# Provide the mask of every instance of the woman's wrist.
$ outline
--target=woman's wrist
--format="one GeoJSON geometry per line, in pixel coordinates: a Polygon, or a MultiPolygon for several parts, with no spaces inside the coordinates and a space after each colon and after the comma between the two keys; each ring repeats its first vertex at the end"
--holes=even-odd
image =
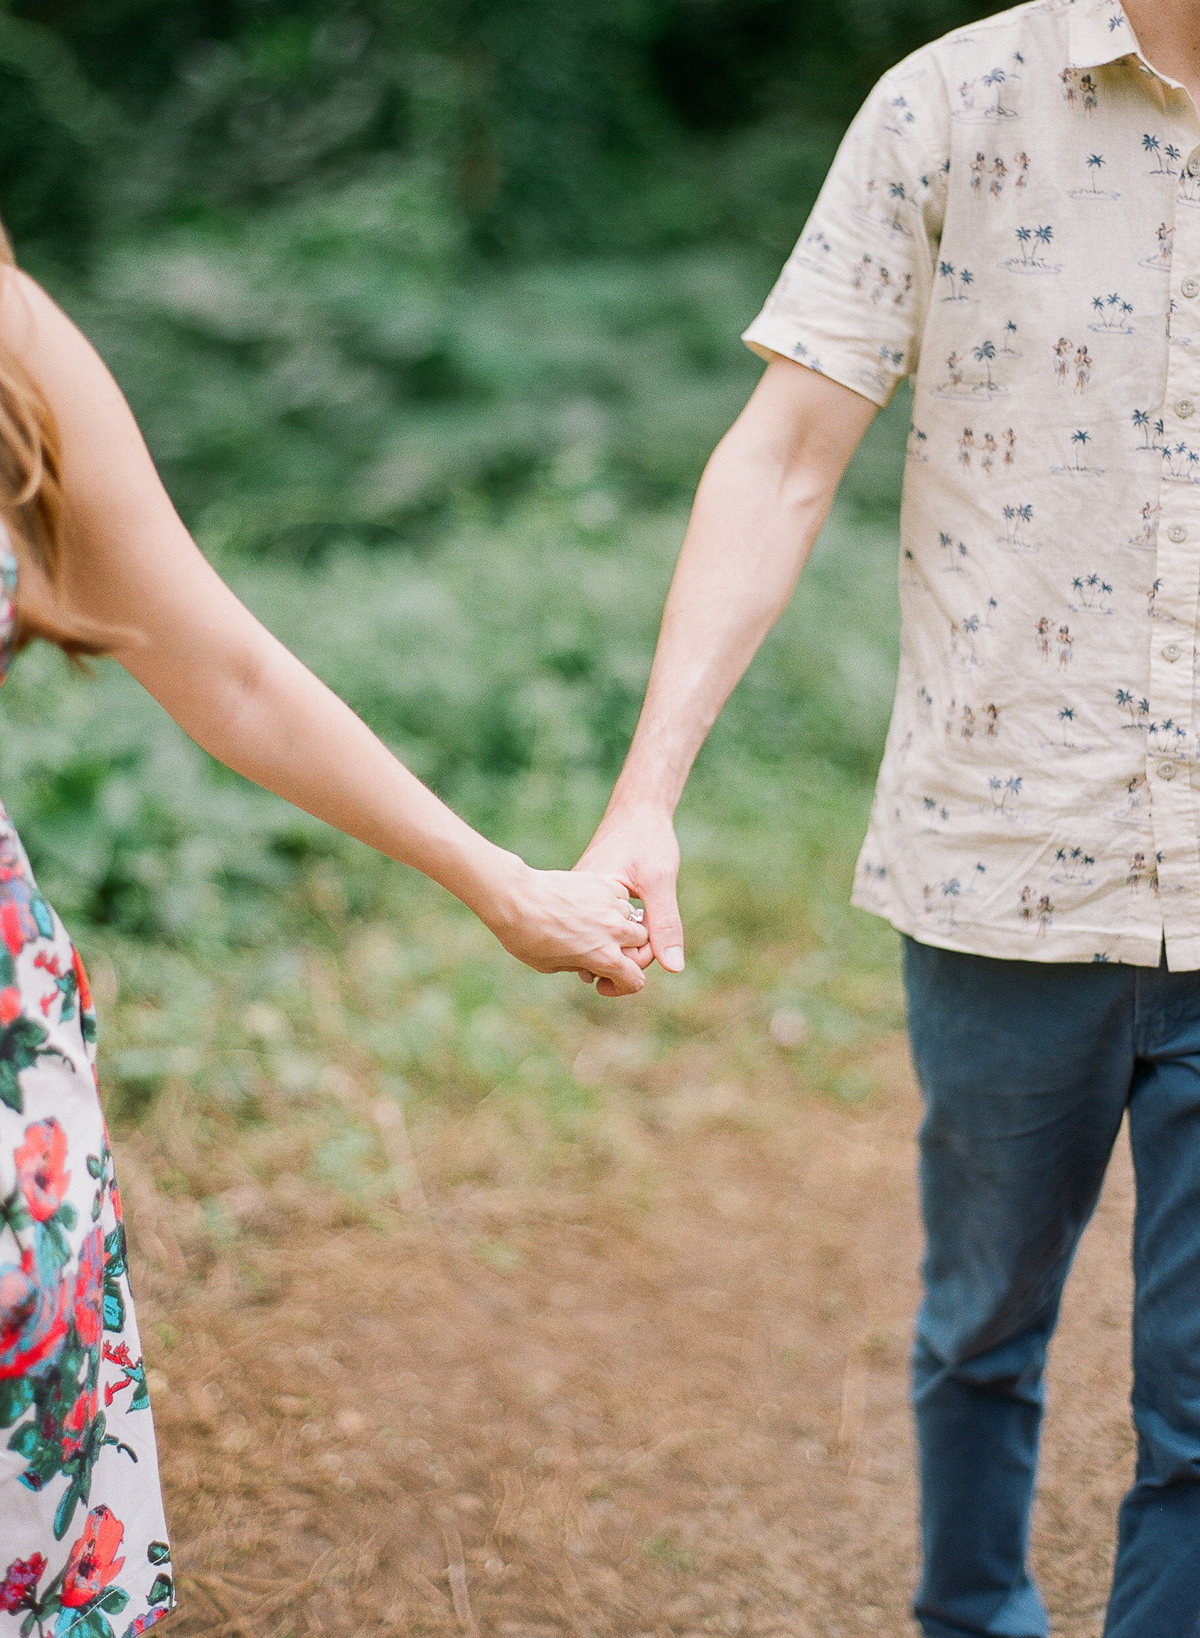
{"type": "Polygon", "coordinates": [[[458,881],[447,884],[460,900],[504,943],[506,933],[521,922],[529,897],[531,869],[518,855],[475,836],[466,856],[458,881]]]}

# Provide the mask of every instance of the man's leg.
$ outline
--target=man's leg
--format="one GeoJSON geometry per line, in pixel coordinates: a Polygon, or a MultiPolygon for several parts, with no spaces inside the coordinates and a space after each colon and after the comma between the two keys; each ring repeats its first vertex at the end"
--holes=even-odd
{"type": "Polygon", "coordinates": [[[1133,1073],[1134,968],[1117,965],[1025,963],[946,952],[905,940],[910,1039],[927,1110],[920,1134],[920,1182],[926,1231],[925,1292],[914,1344],[914,1395],[920,1462],[923,1575],[913,1610],[927,1638],[1044,1638],[1049,1624],[1025,1562],[1042,1405],[1042,1371],[1063,1285],[1079,1237],[1092,1211],[1121,1121],[1133,1073]]]}
{"type": "Polygon", "coordinates": [[[1130,1134],[1137,1179],[1137,1211],[1134,1240],[1135,1293],[1133,1413],[1138,1439],[1136,1480],[1121,1507],[1117,1560],[1105,1638],[1200,1638],[1200,973],[1159,974],[1144,981],[1138,1033],[1139,1066],[1130,1101],[1130,1134]]]}

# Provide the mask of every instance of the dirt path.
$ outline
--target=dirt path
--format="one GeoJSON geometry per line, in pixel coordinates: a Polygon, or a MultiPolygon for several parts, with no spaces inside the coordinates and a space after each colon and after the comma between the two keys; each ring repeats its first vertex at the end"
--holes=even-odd
{"type": "MultiPolygon", "coordinates": [[[[784,1122],[711,1117],[682,1132],[649,1134],[649,1169],[562,1194],[460,1187],[417,1226],[323,1234],[302,1254],[264,1232],[244,1236],[183,1298],[169,1212],[132,1156],[133,1233],[143,1236],[142,1304],[185,1607],[173,1631],[185,1635],[483,1634],[485,1638],[685,1638],[714,1633],[796,1638],[904,1634],[914,1559],[905,1358],[919,1244],[912,1189],[915,1100],[902,1043],[888,1042],[881,1066],[890,1092],[856,1108],[799,1098],[784,1122]]],[[[1122,1148],[1074,1276],[1055,1355],[1036,1554],[1060,1638],[1094,1638],[1099,1631],[1115,1507],[1132,1460],[1127,1424],[1129,1166],[1122,1148]]]]}

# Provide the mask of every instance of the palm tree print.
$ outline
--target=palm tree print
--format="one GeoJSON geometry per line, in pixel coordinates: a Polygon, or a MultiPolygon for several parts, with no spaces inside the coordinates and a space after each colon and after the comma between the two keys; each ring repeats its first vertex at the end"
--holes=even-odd
{"type": "Polygon", "coordinates": [[[1129,334],[1133,332],[1132,319],[1134,310],[1132,305],[1115,291],[1105,296],[1096,295],[1091,302],[1094,317],[1088,328],[1093,330],[1121,334],[1129,334]]]}
{"type": "Polygon", "coordinates": [[[1134,730],[1147,730],[1150,711],[1149,701],[1145,698],[1137,698],[1130,689],[1118,688],[1115,695],[1116,702],[1119,708],[1127,712],[1130,720],[1126,726],[1134,730]]]}
{"type": "Polygon", "coordinates": [[[1089,868],[1095,865],[1095,857],[1085,851],[1082,847],[1077,845],[1070,847],[1062,846],[1055,849],[1055,864],[1056,868],[1051,877],[1051,881],[1064,882],[1082,881],[1086,885],[1090,885],[1092,879],[1088,874],[1089,868]]]}
{"type": "Polygon", "coordinates": [[[1189,480],[1193,478],[1196,465],[1200,462],[1200,457],[1183,439],[1172,446],[1164,445],[1162,451],[1164,459],[1164,476],[1174,480],[1189,480]]]}
{"type": "Polygon", "coordinates": [[[962,572],[963,563],[970,555],[964,542],[960,539],[956,541],[952,535],[945,531],[941,531],[938,538],[939,546],[946,554],[948,560],[945,566],[944,572],[962,572]]]}
{"type": "Polygon", "coordinates": [[[1131,419],[1135,430],[1142,433],[1142,443],[1139,447],[1144,450],[1155,451],[1157,447],[1151,443],[1151,429],[1152,425],[1149,413],[1141,409],[1133,409],[1131,419]]]}
{"type": "Polygon", "coordinates": [[[1087,464],[1083,457],[1091,440],[1091,433],[1087,429],[1077,428],[1070,435],[1071,453],[1073,457],[1069,462],[1051,468],[1052,472],[1058,473],[1067,472],[1103,476],[1104,468],[1087,464]]]}
{"type": "Polygon", "coordinates": [[[996,356],[996,350],[994,344],[991,340],[985,340],[972,349],[974,358],[985,367],[985,380],[983,384],[989,394],[996,390],[992,374],[991,366],[996,356]]]}
{"type": "Polygon", "coordinates": [[[1032,523],[1033,507],[1030,503],[1007,503],[1002,510],[1005,526],[1004,543],[1011,548],[1025,550],[1037,550],[1036,544],[1027,538],[1023,532],[1024,528],[1032,523]]]}
{"type": "Polygon", "coordinates": [[[991,95],[983,113],[990,118],[1005,119],[1015,117],[1015,110],[1005,105],[1003,98],[1003,88],[1009,77],[1004,67],[996,66],[982,75],[981,82],[991,95]]]}
{"type": "Polygon", "coordinates": [[[939,265],[939,278],[944,281],[946,292],[941,299],[946,302],[964,302],[970,299],[969,292],[974,280],[974,273],[969,269],[964,267],[956,269],[952,263],[941,261],[939,265]]]}
{"type": "Polygon", "coordinates": [[[1018,254],[1005,260],[1003,266],[1012,271],[1046,273],[1058,273],[1061,269],[1061,264],[1052,264],[1048,259],[1049,248],[1054,239],[1054,229],[1050,223],[1033,227],[1021,225],[1014,229],[1018,243],[1018,254]]]}
{"type": "Polygon", "coordinates": [[[1094,572],[1084,576],[1073,577],[1071,588],[1077,600],[1070,605],[1074,612],[1097,612],[1108,614],[1112,612],[1111,603],[1112,585],[1102,579],[1098,573],[1094,572]]]}
{"type": "Polygon", "coordinates": [[[1058,716],[1062,725],[1062,743],[1065,748],[1071,748],[1075,743],[1073,739],[1068,738],[1068,729],[1075,719],[1075,710],[1070,707],[1064,707],[1059,710],[1058,716]]]}
{"type": "Polygon", "coordinates": [[[1116,191],[1101,189],[1099,185],[1101,172],[1106,163],[1105,157],[1098,153],[1092,153],[1087,156],[1085,161],[1087,181],[1083,187],[1069,190],[1072,198],[1088,197],[1112,199],[1119,197],[1116,191]]]}
{"type": "Polygon", "coordinates": [[[895,236],[911,236],[910,232],[901,219],[900,208],[907,200],[907,192],[902,181],[894,181],[888,184],[888,200],[884,219],[885,225],[895,236]]]}
{"type": "Polygon", "coordinates": [[[908,458],[923,462],[928,462],[927,446],[928,442],[928,433],[914,424],[910,424],[907,443],[908,458]]]}

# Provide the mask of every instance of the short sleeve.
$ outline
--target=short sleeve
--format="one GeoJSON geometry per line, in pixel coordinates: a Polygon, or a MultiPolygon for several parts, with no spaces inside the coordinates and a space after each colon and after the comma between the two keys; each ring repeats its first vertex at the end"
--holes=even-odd
{"type": "Polygon", "coordinates": [[[926,54],[918,53],[880,80],[847,132],[803,232],[763,308],[741,339],[764,358],[781,355],[798,361],[882,405],[887,403],[900,379],[916,370],[921,337],[931,298],[949,166],[948,109],[940,75],[926,54]]]}

